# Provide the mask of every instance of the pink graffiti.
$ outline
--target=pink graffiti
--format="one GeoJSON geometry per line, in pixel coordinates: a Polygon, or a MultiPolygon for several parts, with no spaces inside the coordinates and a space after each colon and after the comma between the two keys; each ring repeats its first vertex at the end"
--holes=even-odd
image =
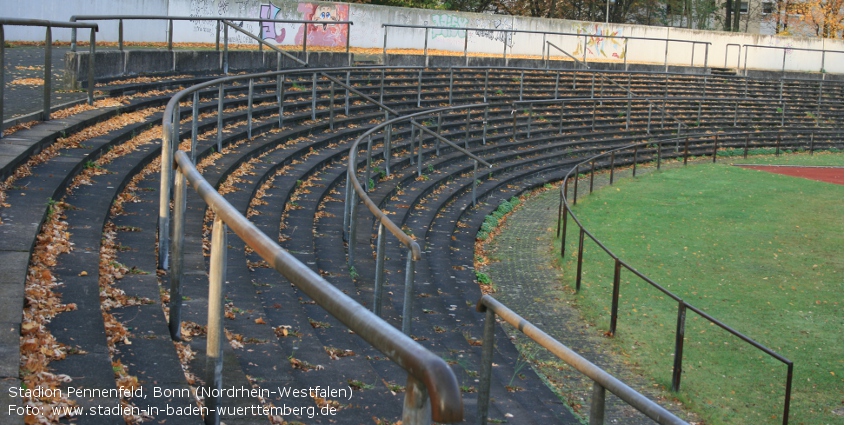
{"type": "MultiPolygon", "coordinates": [[[[319,5],[308,3],[299,3],[298,7],[298,11],[303,13],[303,20],[325,21],[327,23],[319,24],[307,24],[308,33],[307,44],[313,46],[346,46],[348,27],[344,25],[331,24],[331,22],[344,21],[348,19],[348,5],[339,4],[330,6],[326,5],[319,5]]],[[[295,44],[301,44],[305,33],[305,24],[299,28],[295,38],[295,44]]]]}

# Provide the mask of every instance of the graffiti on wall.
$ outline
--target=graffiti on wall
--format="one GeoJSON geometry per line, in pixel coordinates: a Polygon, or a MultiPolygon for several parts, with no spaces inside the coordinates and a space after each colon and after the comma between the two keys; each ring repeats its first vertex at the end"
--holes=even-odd
{"type": "MultiPolygon", "coordinates": [[[[259,0],[190,0],[189,5],[189,16],[194,17],[201,17],[205,18],[225,16],[252,16],[259,5],[259,0]]],[[[212,20],[191,20],[192,30],[198,33],[216,34],[217,30],[217,22],[212,20]]],[[[235,31],[229,31],[229,35],[228,42],[234,44],[255,44],[256,42],[247,36],[235,31]]],[[[256,29],[255,23],[244,21],[234,21],[236,25],[248,32],[254,33],[256,29]]]]}
{"type": "MultiPolygon", "coordinates": [[[[280,44],[284,43],[301,45],[307,34],[307,44],[313,46],[346,46],[347,41],[348,29],[346,25],[332,24],[335,22],[348,20],[349,6],[344,4],[325,4],[299,3],[297,9],[301,16],[294,19],[317,21],[323,22],[316,24],[296,24],[291,28],[290,24],[277,23],[265,21],[261,21],[261,38],[270,39],[280,44]],[[289,28],[296,32],[293,39],[287,37],[289,28]]],[[[259,12],[259,19],[286,19],[280,15],[281,9],[271,3],[261,5],[259,12]]]]}
{"type": "MultiPolygon", "coordinates": [[[[438,15],[431,15],[431,21],[433,26],[458,28],[467,27],[469,20],[463,16],[444,14],[438,15]]],[[[430,38],[434,39],[438,37],[447,38],[465,38],[465,31],[461,30],[439,29],[431,29],[430,38]]]]}
{"type": "Polygon", "coordinates": [[[573,54],[574,56],[579,57],[585,53],[589,56],[607,58],[624,59],[625,55],[624,46],[624,40],[621,38],[612,38],[620,36],[620,31],[607,28],[598,24],[587,24],[576,27],[577,33],[587,35],[587,37],[579,38],[577,47],[573,54]]]}
{"type": "MultiPolygon", "coordinates": [[[[514,44],[513,39],[513,33],[503,31],[477,30],[474,34],[480,37],[499,42],[506,42],[508,47],[513,47],[514,44]]],[[[505,22],[499,19],[495,19],[488,21],[481,21],[479,18],[476,22],[476,27],[484,27],[501,30],[513,29],[513,19],[509,22],[505,22]]]]}

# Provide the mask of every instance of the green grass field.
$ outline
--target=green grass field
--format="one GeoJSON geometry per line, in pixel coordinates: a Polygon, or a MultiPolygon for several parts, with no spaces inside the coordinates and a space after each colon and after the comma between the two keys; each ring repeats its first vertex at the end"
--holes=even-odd
{"type": "MultiPolygon", "coordinates": [[[[843,186],[743,169],[722,163],[693,165],[623,180],[580,199],[574,210],[589,230],[625,261],[698,308],[795,362],[790,424],[843,423],[843,186]]],[[[678,398],[712,424],[781,424],[787,367],[688,310],[681,388],[678,398]]],[[[623,268],[617,333],[611,342],[623,361],[667,389],[671,382],[678,304],[623,268]]],[[[609,326],[614,266],[608,256],[589,240],[585,244],[582,289],[571,297],[587,320],[606,330],[609,326]]],[[[809,156],[805,154],[774,158],[735,159],[736,163],[797,163],[815,165],[842,165],[842,154],[809,156]]],[[[574,288],[578,233],[570,220],[567,252],[564,264],[565,284],[574,288]]]]}

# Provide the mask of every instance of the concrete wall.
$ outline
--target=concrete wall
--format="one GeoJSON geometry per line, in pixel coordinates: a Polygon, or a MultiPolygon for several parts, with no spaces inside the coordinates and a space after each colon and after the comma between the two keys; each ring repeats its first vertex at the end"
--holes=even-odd
{"type": "MultiPolygon", "coordinates": [[[[811,49],[843,50],[843,41],[812,38],[766,36],[648,26],[613,24],[376,6],[363,4],[301,2],[274,0],[148,0],[133,2],[109,2],[98,0],[83,4],[82,0],[71,0],[60,4],[47,0],[15,4],[10,10],[12,16],[65,20],[72,14],[95,13],[124,13],[165,14],[179,16],[272,18],[294,20],[350,20],[354,22],[349,34],[351,47],[382,48],[385,38],[384,23],[523,30],[575,34],[571,35],[550,35],[486,31],[430,30],[427,37],[423,29],[392,28],[388,30],[387,45],[388,49],[428,49],[463,52],[465,45],[468,51],[500,56],[506,50],[508,55],[541,55],[545,39],[580,59],[592,62],[669,64],[679,66],[715,66],[724,65],[727,44],[766,45],[785,49],[748,48],[747,63],[748,69],[758,69],[798,71],[842,73],[845,62],[842,53],[827,53],[822,66],[822,53],[796,50],[811,49]],[[708,48],[701,44],[666,42],[666,38],[711,43],[708,48]],[[631,39],[627,42],[607,36],[651,38],[656,40],[631,39]]],[[[278,24],[240,21],[242,28],[273,43],[284,46],[301,46],[306,33],[308,46],[346,47],[346,28],[342,25],[326,25],[278,24]]],[[[177,21],[174,25],[174,41],[214,43],[217,25],[212,21],[177,21]]],[[[166,24],[148,21],[127,21],[125,25],[126,40],[161,41],[166,38],[166,24]]],[[[43,29],[31,37],[25,31],[9,28],[6,39],[43,39],[43,29]]],[[[115,41],[117,23],[105,22],[97,39],[115,41]]],[[[255,44],[253,40],[230,29],[230,43],[255,44]]],[[[727,67],[737,67],[736,47],[729,47],[727,67]]],[[[564,57],[563,53],[552,51],[552,57],[564,57]]],[[[744,49],[739,66],[746,63],[744,49]]],[[[66,35],[59,33],[54,38],[67,39],[66,35]]]]}
{"type": "MultiPolygon", "coordinates": [[[[41,19],[55,21],[69,21],[72,15],[167,15],[168,0],[4,0],[2,4],[2,16],[9,18],[20,18],[41,19]]],[[[167,26],[164,22],[152,21],[139,21],[132,25],[126,24],[125,35],[127,39],[151,41],[165,41],[167,26]]],[[[8,26],[4,28],[6,40],[18,40],[43,41],[45,36],[44,28],[32,27],[8,26]]],[[[100,30],[97,35],[97,40],[117,41],[117,21],[100,22],[100,30]]],[[[53,29],[53,40],[70,41],[70,29],[58,29],[53,29]]],[[[88,30],[79,30],[79,37],[87,41],[89,36],[88,30]]]]}

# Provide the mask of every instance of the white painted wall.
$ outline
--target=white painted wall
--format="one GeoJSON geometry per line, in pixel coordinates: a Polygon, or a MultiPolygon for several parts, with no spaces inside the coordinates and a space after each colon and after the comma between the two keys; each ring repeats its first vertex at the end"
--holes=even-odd
{"type": "MultiPolygon", "coordinates": [[[[331,14],[333,19],[354,21],[349,42],[354,47],[383,48],[385,23],[541,31],[588,35],[548,35],[544,38],[577,57],[592,61],[622,62],[627,51],[628,63],[664,63],[667,50],[666,38],[711,43],[706,50],[709,66],[723,66],[727,44],[762,45],[795,49],[822,49],[843,51],[843,41],[812,38],[768,36],[633,25],[613,24],[376,6],[362,4],[297,2],[284,0],[145,0],[131,1],[85,0],[16,2],[2,0],[14,4],[4,5],[4,16],[60,20],[66,20],[73,14],[167,14],[171,16],[234,17],[262,18],[262,6],[276,19],[302,20],[316,18],[314,11],[331,14]],[[629,39],[626,46],[623,40],[603,37],[609,35],[659,39],[655,40],[629,39]]],[[[430,30],[427,45],[429,49],[463,52],[465,43],[470,52],[502,55],[506,42],[508,55],[542,55],[543,34],[507,33],[484,31],[430,30]]],[[[216,24],[210,21],[185,21],[174,23],[174,41],[214,43],[216,24]]],[[[671,42],[668,46],[668,65],[705,65],[705,45],[671,42]]],[[[162,41],[166,39],[166,23],[151,21],[126,21],[125,36],[127,40],[162,41]]],[[[748,69],[779,70],[784,66],[784,50],[749,48],[747,55],[748,69]]],[[[422,49],[426,44],[425,30],[390,28],[388,34],[388,49],[422,49]]],[[[785,69],[796,71],[819,71],[822,67],[822,53],[786,50],[785,69]]],[[[326,32],[319,26],[309,27],[309,45],[346,45],[341,26],[330,26],[326,32]]],[[[271,30],[278,45],[301,45],[303,29],[301,24],[280,24],[271,30]]],[[[43,40],[43,30],[9,27],[6,34],[8,40],[43,40]]],[[[824,71],[842,74],[845,59],[841,53],[828,53],[824,59],[824,71]]],[[[117,37],[117,22],[104,22],[98,40],[114,41],[117,37]]],[[[230,30],[230,43],[254,44],[254,40],[230,30]]],[[[261,23],[243,21],[243,28],[254,34],[262,34],[261,23]]],[[[736,46],[729,49],[728,67],[736,67],[736,46]]],[[[69,40],[69,30],[55,30],[54,39],[69,40]]],[[[745,48],[740,59],[740,66],[745,64],[745,48]]],[[[565,56],[553,50],[552,57],[565,56]]]]}
{"type": "MultiPolygon", "coordinates": [[[[0,16],[8,18],[22,18],[58,21],[69,21],[72,15],[167,15],[168,0],[0,0],[0,16]]],[[[125,37],[131,40],[166,41],[166,24],[158,21],[139,21],[125,26],[125,37]]],[[[44,41],[46,31],[40,27],[6,26],[5,31],[6,40],[44,41]]],[[[100,30],[97,34],[97,40],[117,41],[117,21],[100,23],[100,30]]],[[[53,40],[69,41],[71,30],[57,28],[52,30],[53,40]]],[[[88,29],[79,31],[79,37],[88,41],[89,34],[88,29]]]]}

